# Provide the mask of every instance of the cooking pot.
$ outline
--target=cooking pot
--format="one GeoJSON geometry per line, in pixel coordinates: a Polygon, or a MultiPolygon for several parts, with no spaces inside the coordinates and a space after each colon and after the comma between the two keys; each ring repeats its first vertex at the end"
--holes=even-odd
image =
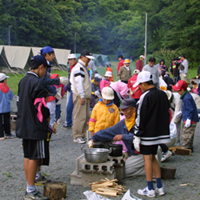
{"type": "Polygon", "coordinates": [[[81,148],[84,153],[86,161],[88,162],[95,163],[101,163],[106,162],[110,151],[108,149],[100,148],[87,148],[89,149],[85,148],[84,150],[83,145],[81,148]]]}
{"type": "Polygon", "coordinates": [[[93,148],[105,148],[105,145],[101,142],[95,142],[93,146],[93,148]]]}
{"type": "Polygon", "coordinates": [[[108,154],[111,156],[117,157],[122,156],[122,154],[123,146],[120,144],[115,144],[109,143],[108,145],[111,152],[108,154]]]}

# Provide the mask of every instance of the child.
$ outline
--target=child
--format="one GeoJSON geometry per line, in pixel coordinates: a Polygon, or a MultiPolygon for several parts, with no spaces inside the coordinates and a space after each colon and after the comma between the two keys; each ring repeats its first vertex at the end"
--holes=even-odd
{"type": "Polygon", "coordinates": [[[191,149],[193,152],[193,145],[194,135],[196,127],[197,122],[199,122],[198,114],[196,105],[191,95],[187,90],[187,86],[188,86],[187,82],[183,80],[181,80],[177,82],[177,84],[172,87],[173,90],[178,92],[181,97],[180,97],[182,100],[182,118],[184,123],[184,127],[182,133],[182,148],[191,149]]]}
{"type": "Polygon", "coordinates": [[[138,194],[143,195],[150,197],[155,197],[155,191],[159,195],[165,195],[164,188],[161,181],[161,173],[159,164],[155,156],[157,153],[158,145],[164,143],[170,142],[169,129],[169,103],[166,94],[162,91],[158,89],[154,86],[151,72],[143,71],[138,75],[136,84],[134,86],[135,88],[138,84],[144,92],[141,96],[138,105],[136,122],[135,129],[135,136],[133,141],[135,149],[143,155],[145,163],[145,171],[147,183],[147,187],[138,190],[138,194]],[[154,190],[153,183],[153,173],[156,179],[156,191],[154,190]]]}
{"type": "Polygon", "coordinates": [[[110,62],[106,62],[105,64],[107,68],[106,71],[108,71],[112,72],[112,76],[110,80],[112,83],[114,81],[113,76],[113,72],[111,67],[111,63],[110,62]]]}
{"type": "Polygon", "coordinates": [[[119,121],[119,111],[116,105],[114,104],[113,103],[114,95],[113,90],[109,87],[104,87],[102,90],[102,97],[99,101],[94,107],[92,112],[91,117],[89,121],[89,131],[91,132],[91,136],[93,136],[96,132],[100,130],[105,129],[114,125],[118,123],[119,121]]]}
{"type": "Polygon", "coordinates": [[[6,138],[12,138],[13,136],[10,131],[10,101],[12,100],[13,96],[13,94],[11,90],[7,85],[7,78],[9,78],[9,76],[7,76],[3,73],[0,73],[0,140],[4,140],[6,138]],[[4,130],[5,132],[5,138],[4,135],[4,130]]]}
{"type": "MultiPolygon", "coordinates": [[[[55,113],[56,123],[59,124],[60,124],[59,119],[60,119],[61,107],[61,99],[62,97],[63,98],[65,91],[65,86],[61,83],[57,86],[58,85],[54,85],[56,89],[58,94],[59,94],[61,98],[58,98],[56,100],[56,108],[55,113]]],[[[51,77],[51,79],[54,79],[59,78],[59,74],[52,74],[51,77]]]]}
{"type": "MultiPolygon", "coordinates": [[[[17,119],[16,130],[16,134],[18,137],[23,139],[24,163],[24,169],[27,185],[26,191],[24,199],[40,199],[44,200],[49,199],[36,190],[35,186],[35,182],[36,172],[39,165],[39,161],[42,161],[44,159],[49,158],[49,151],[47,143],[48,123],[48,119],[44,114],[43,116],[39,115],[34,105],[34,102],[39,92],[43,93],[45,89],[43,83],[42,85],[40,79],[44,76],[47,70],[47,62],[45,58],[41,55],[37,55],[32,58],[30,64],[31,71],[27,72],[27,74],[20,82],[18,86],[18,98],[19,96],[17,119]]],[[[44,98],[39,104],[45,103],[44,98]]],[[[41,108],[40,106],[37,107],[41,108]]]]}
{"type": "Polygon", "coordinates": [[[127,84],[129,79],[131,78],[131,68],[129,67],[130,63],[131,63],[129,59],[125,59],[124,61],[124,65],[120,68],[118,73],[117,76],[118,80],[120,80],[125,83],[127,84]]]}
{"type": "Polygon", "coordinates": [[[106,87],[110,86],[110,80],[112,76],[112,72],[108,71],[106,71],[104,78],[101,80],[100,85],[100,90],[101,92],[103,88],[106,87]]]}

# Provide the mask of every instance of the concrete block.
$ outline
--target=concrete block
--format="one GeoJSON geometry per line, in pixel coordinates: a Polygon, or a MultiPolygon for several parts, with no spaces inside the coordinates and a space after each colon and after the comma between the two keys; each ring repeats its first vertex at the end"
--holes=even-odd
{"type": "Polygon", "coordinates": [[[81,163],[80,165],[81,160],[84,160],[85,158],[83,153],[82,155],[77,158],[76,161],[76,173],[79,174],[81,169],[81,163]]]}
{"type": "Polygon", "coordinates": [[[102,163],[90,163],[88,162],[84,159],[80,161],[81,167],[81,172],[83,172],[88,173],[86,172],[93,173],[93,172],[100,173],[107,172],[109,175],[109,173],[112,174],[114,170],[113,166],[115,162],[113,161],[109,161],[102,163]]]}
{"type": "Polygon", "coordinates": [[[78,175],[75,170],[70,176],[71,177],[70,184],[73,185],[82,185],[82,175],[80,171],[78,175]]]}
{"type": "Polygon", "coordinates": [[[108,156],[108,161],[112,161],[115,162],[115,165],[123,166],[124,164],[123,156],[116,157],[112,156],[108,156]]]}
{"type": "Polygon", "coordinates": [[[82,176],[82,183],[83,187],[89,187],[89,183],[95,182],[99,182],[102,178],[103,179],[107,178],[111,180],[116,178],[116,174],[114,171],[112,174],[108,174],[102,173],[101,174],[97,173],[84,173],[83,171],[82,176]]]}

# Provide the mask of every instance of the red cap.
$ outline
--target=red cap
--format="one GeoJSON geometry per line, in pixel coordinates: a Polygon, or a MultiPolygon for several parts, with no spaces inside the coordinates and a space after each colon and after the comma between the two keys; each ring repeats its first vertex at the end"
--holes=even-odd
{"type": "Polygon", "coordinates": [[[183,80],[179,80],[176,84],[177,85],[172,86],[172,89],[175,91],[179,91],[183,89],[186,90],[188,86],[188,83],[187,82],[183,80]]]}
{"type": "Polygon", "coordinates": [[[59,74],[52,74],[51,77],[51,79],[55,79],[59,77],[59,74]]]}

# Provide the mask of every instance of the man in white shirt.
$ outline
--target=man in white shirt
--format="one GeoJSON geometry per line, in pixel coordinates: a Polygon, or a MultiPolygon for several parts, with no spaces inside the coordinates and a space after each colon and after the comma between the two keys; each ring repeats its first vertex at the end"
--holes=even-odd
{"type": "Polygon", "coordinates": [[[180,76],[181,80],[187,81],[188,70],[189,62],[188,61],[183,54],[180,56],[180,58],[182,61],[181,65],[180,66],[180,71],[179,69],[180,73],[180,76]]]}

